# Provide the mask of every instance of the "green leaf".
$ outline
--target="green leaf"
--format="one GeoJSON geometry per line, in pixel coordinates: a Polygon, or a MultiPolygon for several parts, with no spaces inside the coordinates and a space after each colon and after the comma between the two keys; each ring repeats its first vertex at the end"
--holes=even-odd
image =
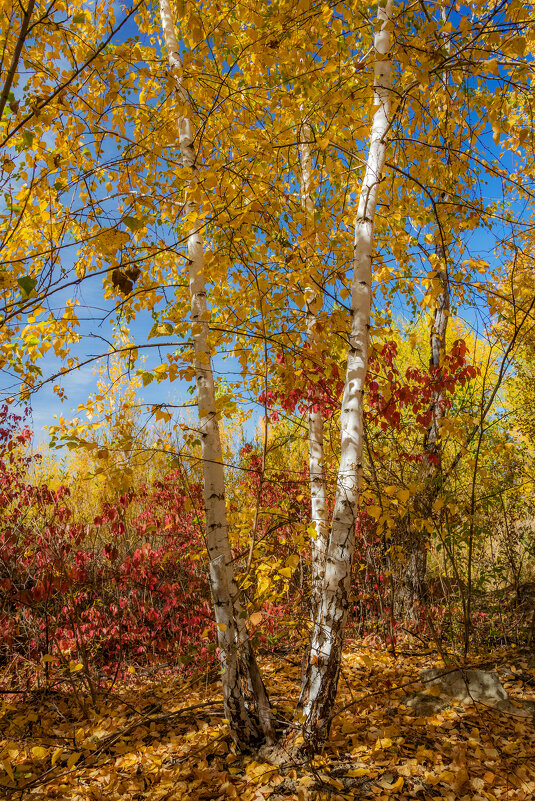
{"type": "Polygon", "coordinates": [[[132,231],[135,232],[145,227],[147,218],[138,218],[128,215],[123,218],[124,225],[132,231]]]}
{"type": "Polygon", "coordinates": [[[81,12],[72,17],[72,22],[78,24],[82,23],[86,21],[86,17],[85,12],[81,12]]]}
{"type": "Polygon", "coordinates": [[[24,146],[30,148],[33,143],[34,137],[34,133],[26,130],[27,131],[23,131],[22,135],[22,139],[24,146]]]}
{"type": "Polygon", "coordinates": [[[25,298],[29,297],[30,293],[34,290],[38,281],[30,276],[25,276],[16,280],[22,291],[25,298]]]}

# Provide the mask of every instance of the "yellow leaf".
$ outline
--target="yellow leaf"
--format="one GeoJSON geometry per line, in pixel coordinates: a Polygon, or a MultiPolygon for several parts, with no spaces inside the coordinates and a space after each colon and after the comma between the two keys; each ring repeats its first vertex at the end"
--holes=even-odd
{"type": "Polygon", "coordinates": [[[172,418],[172,414],[163,410],[164,409],[158,408],[155,413],[155,418],[157,421],[160,420],[164,420],[165,422],[169,422],[172,418]]]}
{"type": "Polygon", "coordinates": [[[295,569],[299,564],[299,556],[296,554],[292,554],[287,558],[285,562],[286,566],[290,567],[295,569]]]}
{"type": "Polygon", "coordinates": [[[405,504],[409,499],[411,494],[409,490],[407,489],[402,489],[397,492],[397,496],[400,501],[405,504]]]}
{"type": "Polygon", "coordinates": [[[130,768],[138,764],[138,755],[135,753],[130,753],[120,758],[119,763],[122,768],[130,768]]]}
{"type": "Polygon", "coordinates": [[[517,57],[521,58],[524,54],[526,47],[526,41],[524,37],[516,37],[508,42],[508,46],[517,57]]]}
{"type": "Polygon", "coordinates": [[[41,746],[36,746],[31,749],[31,752],[35,759],[44,759],[47,755],[49,750],[41,746]]]}
{"type": "Polygon", "coordinates": [[[95,245],[98,252],[104,255],[110,255],[114,253],[120,248],[124,247],[125,244],[130,241],[129,235],[125,232],[117,230],[113,228],[108,228],[100,232],[95,241],[95,245]]]}
{"type": "Polygon", "coordinates": [[[360,777],[369,775],[369,770],[362,768],[358,768],[356,769],[352,769],[348,771],[346,775],[349,777],[354,778],[358,778],[360,777]]]}
{"type": "Polygon", "coordinates": [[[51,759],[51,764],[53,768],[62,753],[62,749],[61,748],[57,748],[54,752],[51,759]]]}
{"type": "Polygon", "coordinates": [[[307,532],[311,538],[311,539],[315,540],[317,537],[318,532],[317,531],[315,523],[314,523],[307,527],[307,532]]]}
{"type": "Polygon", "coordinates": [[[227,630],[227,625],[223,623],[217,623],[217,628],[218,626],[219,631],[224,632],[227,630]]]}
{"type": "Polygon", "coordinates": [[[255,626],[259,625],[262,620],[263,617],[262,612],[256,612],[251,615],[249,619],[251,624],[255,626]]]}
{"type": "Polygon", "coordinates": [[[11,765],[10,761],[6,759],[1,762],[3,768],[8,775],[12,782],[13,780],[14,782],[14,774],[11,765]]]}
{"type": "Polygon", "coordinates": [[[81,663],[75,663],[72,659],[69,663],[69,666],[70,672],[78,672],[83,669],[83,664],[81,663]]]}
{"type": "Polygon", "coordinates": [[[152,327],[148,335],[148,339],[155,337],[167,337],[172,335],[174,330],[174,326],[168,322],[164,322],[162,323],[155,323],[152,327]]]}
{"type": "Polygon", "coordinates": [[[384,738],[376,741],[376,743],[375,748],[378,750],[382,750],[390,748],[393,744],[393,741],[389,738],[384,738]]]}
{"type": "Polygon", "coordinates": [[[72,769],[78,760],[81,755],[81,752],[77,752],[70,755],[67,761],[67,769],[72,769]]]}
{"type": "Polygon", "coordinates": [[[293,570],[292,568],[288,567],[284,567],[279,569],[279,574],[286,578],[290,578],[292,576],[293,570]]]}

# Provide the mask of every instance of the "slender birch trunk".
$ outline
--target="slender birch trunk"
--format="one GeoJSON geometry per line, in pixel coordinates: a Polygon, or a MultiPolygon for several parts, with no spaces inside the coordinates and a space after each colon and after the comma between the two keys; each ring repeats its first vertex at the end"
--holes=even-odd
{"type": "MultiPolygon", "coordinates": [[[[323,441],[324,427],[323,413],[312,397],[308,418],[309,444],[309,468],[311,503],[311,521],[315,527],[315,534],[311,539],[311,588],[310,611],[313,619],[318,609],[325,566],[328,537],[323,441]]],[[[300,139],[301,171],[301,198],[304,217],[304,228],[306,265],[311,271],[312,253],[314,234],[314,205],[311,193],[312,161],[311,154],[312,128],[306,119],[301,126],[300,139]]],[[[318,328],[318,316],[322,303],[322,298],[317,286],[312,281],[305,291],[307,318],[307,343],[312,360],[316,360],[320,347],[320,340],[318,328]]]]}
{"type": "MultiPolygon", "coordinates": [[[[438,280],[440,281],[441,289],[437,302],[430,334],[430,371],[435,374],[441,366],[445,352],[447,327],[450,309],[449,279],[446,261],[447,256],[445,247],[442,243],[437,246],[436,251],[439,261],[439,266],[436,271],[438,280]]],[[[424,450],[430,456],[436,456],[440,459],[440,423],[444,416],[442,406],[443,396],[441,391],[436,391],[433,396],[432,403],[432,418],[424,440],[424,450]]]]}
{"type": "MultiPolygon", "coordinates": [[[[207,305],[202,238],[197,223],[192,222],[188,233],[187,250],[192,327],[192,336],[194,343],[197,401],[199,414],[204,476],[204,500],[206,519],[206,537],[209,562],[209,578],[213,600],[221,666],[224,705],[232,736],[241,747],[248,747],[264,739],[270,742],[274,737],[269,701],[254,657],[240,610],[228,535],[225,496],[225,479],[220,435],[216,412],[215,391],[208,338],[209,332],[209,313],[207,305]]],[[[183,108],[188,106],[188,99],[182,84],[182,67],[171,8],[169,0],[159,0],[163,34],[168,54],[169,68],[174,81],[174,91],[183,108]]],[[[192,214],[199,206],[195,195],[198,174],[192,121],[182,113],[178,119],[179,144],[183,166],[191,170],[185,206],[186,215],[192,214]]]]}
{"type": "MultiPolygon", "coordinates": [[[[435,308],[434,317],[430,333],[430,371],[435,374],[441,367],[446,347],[446,338],[447,328],[450,311],[450,299],[448,265],[448,230],[447,226],[442,227],[439,213],[440,205],[437,203],[437,224],[438,228],[436,240],[435,252],[437,259],[436,275],[441,287],[435,308]]],[[[440,438],[440,423],[444,416],[442,405],[443,396],[441,392],[435,392],[432,401],[432,418],[424,439],[424,450],[428,456],[437,456],[439,460],[441,455],[440,438]]],[[[445,156],[445,165],[449,168],[451,157],[448,141],[448,124],[446,116],[445,125],[445,137],[446,141],[445,156]]],[[[442,7],[441,12],[443,25],[447,22],[447,14],[446,9],[442,7]]],[[[445,97],[448,90],[447,74],[443,79],[445,97]]],[[[445,44],[445,49],[449,51],[451,46],[449,40],[445,44]]],[[[447,201],[447,193],[441,198],[447,201]]]]}
{"type": "Polygon", "coordinates": [[[378,19],[383,23],[375,35],[375,102],[377,106],[371,130],[369,154],[360,194],[355,226],[353,263],[354,267],[347,369],[341,415],[341,455],[331,533],[327,554],[321,601],[314,624],[309,660],[303,679],[297,714],[303,721],[303,734],[309,750],[317,751],[328,736],[332,709],[335,701],[341,661],[344,631],[348,612],[352,557],[354,549],[355,526],[362,471],[363,433],[363,401],[368,355],[371,296],[373,234],[378,191],[384,165],[390,114],[391,68],[389,53],[391,46],[392,0],[387,0],[386,5],[378,7],[378,19]]]}
{"type": "MultiPolygon", "coordinates": [[[[437,259],[436,276],[440,284],[440,290],[436,303],[430,334],[430,356],[429,369],[431,375],[436,375],[441,367],[446,347],[447,328],[450,311],[450,291],[449,287],[447,226],[442,227],[439,215],[440,207],[437,203],[437,222],[438,228],[435,249],[437,259]]],[[[423,439],[423,448],[426,459],[424,464],[423,489],[420,501],[417,505],[420,517],[428,520],[432,516],[432,505],[438,494],[441,463],[440,425],[444,417],[442,391],[435,391],[431,401],[431,420],[423,439]]],[[[415,620],[419,619],[419,604],[426,600],[427,594],[426,576],[427,572],[427,538],[423,532],[409,532],[408,539],[405,545],[407,559],[403,567],[403,586],[401,614],[407,614],[415,620]]],[[[446,127],[446,166],[449,166],[451,157],[447,142],[448,134],[446,127]]],[[[446,9],[442,8],[443,24],[447,21],[446,9]]],[[[444,92],[447,93],[447,78],[443,78],[444,92]]],[[[444,45],[449,50],[449,42],[444,45]]]]}
{"type": "MultiPolygon", "coordinates": [[[[427,585],[426,581],[427,567],[428,537],[424,532],[407,528],[402,535],[405,560],[400,567],[402,573],[399,577],[401,594],[398,612],[401,616],[408,616],[416,622],[420,619],[420,604],[427,599],[427,585]]],[[[421,477],[423,488],[414,509],[421,519],[430,519],[432,515],[432,505],[438,494],[441,465],[440,425],[444,415],[442,404],[444,394],[439,390],[434,392],[430,405],[431,419],[423,441],[423,447],[425,458],[421,477]]],[[[447,265],[446,245],[441,239],[435,250],[438,260],[436,272],[441,288],[437,301],[430,333],[430,375],[436,374],[442,364],[446,343],[446,336],[450,305],[449,280],[447,265]]]]}

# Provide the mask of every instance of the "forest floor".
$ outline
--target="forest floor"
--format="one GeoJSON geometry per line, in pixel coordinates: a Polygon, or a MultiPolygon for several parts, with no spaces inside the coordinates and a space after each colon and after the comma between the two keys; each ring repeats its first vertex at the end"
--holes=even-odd
{"type": "MultiPolygon", "coordinates": [[[[519,801],[535,798],[535,728],[532,716],[522,716],[521,702],[535,701],[535,654],[516,650],[496,651],[473,664],[496,671],[513,704],[512,711],[499,711],[483,704],[452,705],[436,713],[421,715],[406,704],[410,695],[423,689],[418,673],[424,669],[443,666],[436,653],[388,653],[354,641],[346,650],[332,735],[323,755],[315,760],[295,760],[282,768],[236,753],[224,721],[217,673],[185,679],[175,676],[144,677],[141,671],[107,695],[97,708],[82,709],[69,692],[30,693],[19,697],[4,695],[0,717],[0,795],[13,799],[65,799],[69,801],[140,801],[204,801],[235,798],[250,801],[314,801],[318,799],[390,799],[519,801]]],[[[292,719],[301,668],[299,656],[291,654],[264,657],[262,667],[277,714],[283,719],[292,719]]]]}

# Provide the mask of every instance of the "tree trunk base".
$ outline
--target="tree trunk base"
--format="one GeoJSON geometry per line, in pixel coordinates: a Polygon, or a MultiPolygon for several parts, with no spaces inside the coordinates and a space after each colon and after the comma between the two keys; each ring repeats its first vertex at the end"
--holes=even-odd
{"type": "Polygon", "coordinates": [[[287,743],[282,741],[271,745],[265,744],[257,751],[258,760],[282,768],[289,768],[305,763],[307,760],[302,750],[291,742],[291,737],[287,743]]]}

